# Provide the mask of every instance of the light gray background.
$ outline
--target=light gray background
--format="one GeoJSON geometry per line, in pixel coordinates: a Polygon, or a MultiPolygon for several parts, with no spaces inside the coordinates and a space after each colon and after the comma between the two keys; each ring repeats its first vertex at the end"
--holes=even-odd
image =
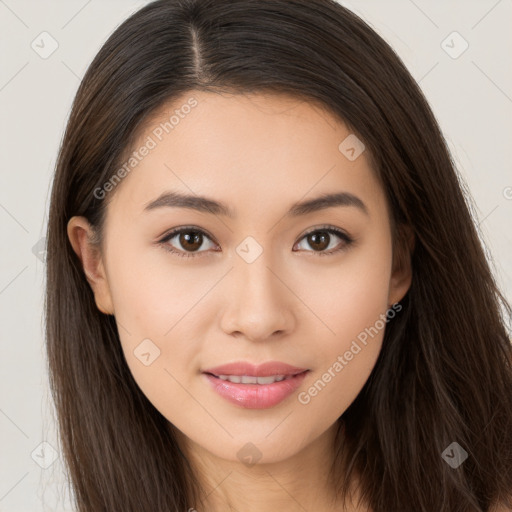
{"type": "MultiPolygon", "coordinates": [[[[36,255],[38,243],[45,234],[50,184],[58,148],[76,89],[88,65],[107,37],[127,16],[146,3],[142,1],[100,0],[0,0],[0,63],[1,153],[0,222],[1,230],[0,309],[1,354],[0,361],[0,512],[71,511],[58,444],[45,366],[42,310],[43,304],[44,264],[36,255]],[[39,36],[46,30],[58,44],[56,51],[44,60],[31,46],[33,40],[39,52],[51,48],[49,36],[39,36]]],[[[508,298],[512,301],[512,239],[511,235],[512,193],[511,150],[512,134],[512,74],[510,65],[512,52],[512,0],[506,0],[435,0],[352,0],[343,3],[365,19],[394,47],[426,94],[475,201],[475,220],[495,264],[495,276],[508,298]],[[469,45],[468,49],[455,59],[465,42],[457,36],[448,36],[456,30],[469,45]]]]}

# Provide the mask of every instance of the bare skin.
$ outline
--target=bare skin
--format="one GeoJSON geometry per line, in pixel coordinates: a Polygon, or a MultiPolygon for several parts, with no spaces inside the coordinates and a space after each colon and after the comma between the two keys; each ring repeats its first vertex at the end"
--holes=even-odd
{"type": "MultiPolygon", "coordinates": [[[[326,482],[336,421],[357,396],[372,371],[382,346],[384,327],[361,343],[357,337],[368,328],[382,326],[382,315],[404,297],[411,284],[410,264],[394,264],[389,213],[383,190],[368,162],[366,151],[352,161],[338,147],[351,133],[346,126],[318,105],[279,95],[229,95],[191,91],[158,112],[147,124],[131,151],[141,147],[150,135],[157,143],[110,194],[101,252],[88,242],[93,230],[84,217],[73,217],[68,223],[68,237],[83,266],[100,311],[115,316],[125,357],[135,380],[154,406],[180,431],[179,441],[210,492],[207,503],[189,505],[199,511],[322,511],[345,510],[326,482]],[[207,368],[239,360],[255,363],[279,361],[310,370],[299,389],[279,404],[265,409],[243,408],[227,401],[213,390],[201,372],[207,368]],[[145,206],[169,190],[208,197],[227,204],[234,217],[179,207],[159,207],[144,212],[145,206]],[[354,205],[333,206],[296,216],[286,215],[293,203],[336,192],[348,192],[363,201],[366,211],[354,205]],[[161,141],[156,138],[153,130],[193,95],[198,102],[161,141]],[[194,251],[179,234],[159,244],[167,233],[182,226],[204,233],[194,251]],[[150,365],[144,365],[134,352],[145,338],[161,351],[150,365]],[[261,458],[250,467],[240,459],[239,451],[249,443],[257,447],[261,458]],[[351,237],[352,243],[324,230],[332,226],[351,237]],[[259,249],[263,252],[250,263],[243,256],[259,249]],[[326,384],[319,392],[308,392],[320,378],[326,384]],[[192,256],[182,258],[166,248],[192,256]],[[342,355],[344,365],[334,365],[342,355]],[[317,239],[306,236],[315,230],[317,239]],[[355,354],[354,340],[361,349],[355,354]]],[[[347,512],[368,510],[352,504],[347,512]]]]}

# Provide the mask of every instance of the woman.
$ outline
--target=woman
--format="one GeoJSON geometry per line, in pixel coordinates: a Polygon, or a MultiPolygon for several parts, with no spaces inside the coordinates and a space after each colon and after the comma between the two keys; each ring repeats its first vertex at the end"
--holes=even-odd
{"type": "Polygon", "coordinates": [[[64,453],[79,511],[225,511],[308,510],[331,511],[503,511],[512,505],[512,356],[503,313],[512,313],[489,269],[455,169],[437,123],[418,86],[390,47],[357,16],[331,0],[157,0],[134,14],[111,35],[90,66],[77,93],[60,152],[52,193],[48,237],[47,340],[48,358],[64,453]]]}

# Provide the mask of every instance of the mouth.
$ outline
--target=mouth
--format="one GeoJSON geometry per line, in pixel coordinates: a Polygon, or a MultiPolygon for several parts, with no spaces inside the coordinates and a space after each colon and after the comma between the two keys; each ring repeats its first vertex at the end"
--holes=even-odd
{"type": "Polygon", "coordinates": [[[285,400],[299,387],[310,370],[276,362],[272,362],[257,366],[248,363],[238,362],[202,371],[202,373],[211,386],[218,394],[229,402],[243,408],[254,409],[264,409],[272,407],[285,400]]]}

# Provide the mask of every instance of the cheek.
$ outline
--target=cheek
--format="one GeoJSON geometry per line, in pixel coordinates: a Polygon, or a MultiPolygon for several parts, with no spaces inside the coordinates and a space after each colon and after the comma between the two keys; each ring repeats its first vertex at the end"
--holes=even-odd
{"type": "Polygon", "coordinates": [[[322,268],[321,264],[317,264],[318,270],[308,273],[296,281],[302,285],[298,288],[298,295],[304,298],[313,313],[320,319],[318,332],[322,337],[322,346],[330,353],[348,348],[350,341],[375,324],[387,310],[391,269],[391,247],[386,236],[373,235],[372,243],[348,252],[334,264],[322,268]]]}
{"type": "Polygon", "coordinates": [[[164,337],[187,313],[211,285],[211,278],[206,271],[188,271],[170,263],[172,256],[166,254],[162,248],[140,246],[129,241],[119,244],[119,249],[112,249],[109,255],[110,261],[115,262],[109,272],[109,282],[117,320],[126,327],[129,332],[134,332],[139,336],[153,335],[160,338],[164,337]],[[131,249],[124,251],[120,248],[124,245],[131,249]]]}
{"type": "Polygon", "coordinates": [[[196,271],[184,271],[165,260],[167,256],[163,250],[156,248],[139,248],[133,247],[129,250],[122,250],[123,244],[119,243],[119,249],[112,249],[109,254],[110,261],[114,263],[109,270],[109,281],[121,345],[129,368],[138,385],[150,400],[165,400],[172,395],[173,407],[180,404],[186,409],[189,396],[179,384],[185,384],[190,377],[190,369],[197,366],[196,359],[204,339],[203,323],[208,319],[199,314],[203,305],[202,296],[207,300],[208,291],[218,279],[206,267],[196,271]]]}

